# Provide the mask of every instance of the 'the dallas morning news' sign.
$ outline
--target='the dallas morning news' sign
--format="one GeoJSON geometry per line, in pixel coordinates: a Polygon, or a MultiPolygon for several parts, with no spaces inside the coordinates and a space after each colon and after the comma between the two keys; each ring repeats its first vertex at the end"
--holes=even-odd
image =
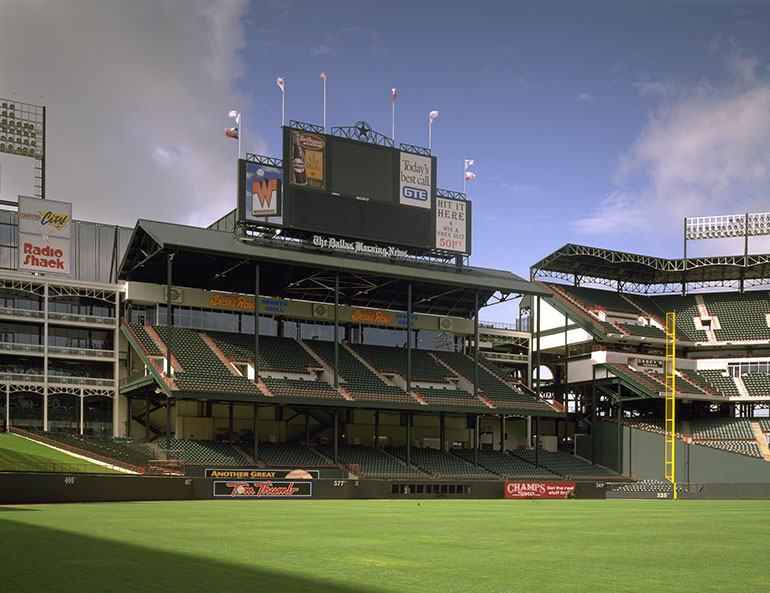
{"type": "Polygon", "coordinates": [[[22,271],[66,275],[71,274],[71,230],[72,208],[70,203],[20,196],[18,214],[19,230],[18,270],[22,271]]]}

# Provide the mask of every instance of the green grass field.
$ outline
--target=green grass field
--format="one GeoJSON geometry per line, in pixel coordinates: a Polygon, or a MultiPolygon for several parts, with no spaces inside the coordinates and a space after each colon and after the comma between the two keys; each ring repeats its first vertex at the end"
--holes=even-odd
{"type": "Polygon", "coordinates": [[[767,544],[770,539],[770,501],[580,501],[441,500],[415,501],[209,501],[0,507],[1,582],[3,591],[67,592],[78,591],[165,591],[204,592],[246,590],[292,592],[571,592],[754,592],[768,590],[767,544]]]}
{"type": "Polygon", "coordinates": [[[0,433],[0,469],[5,470],[62,471],[73,472],[77,471],[83,472],[114,473],[116,470],[68,454],[17,435],[5,433],[0,433]]]}

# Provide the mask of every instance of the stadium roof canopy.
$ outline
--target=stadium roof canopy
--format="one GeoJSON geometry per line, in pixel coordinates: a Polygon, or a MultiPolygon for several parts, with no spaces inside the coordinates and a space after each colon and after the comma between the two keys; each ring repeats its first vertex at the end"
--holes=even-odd
{"type": "Polygon", "coordinates": [[[412,286],[413,313],[448,315],[470,318],[474,314],[476,294],[480,307],[527,295],[548,296],[550,292],[507,271],[409,260],[394,260],[325,252],[309,246],[276,238],[258,241],[250,237],[239,237],[230,232],[144,220],[138,220],[119,272],[120,280],[165,284],[167,280],[167,257],[173,253],[172,281],[175,286],[248,294],[254,294],[256,263],[260,268],[259,292],[263,296],[334,303],[335,281],[339,272],[340,304],[361,307],[407,310],[408,284],[412,286]]]}
{"type": "Polygon", "coordinates": [[[689,285],[723,285],[733,283],[766,284],[770,278],[770,254],[759,254],[671,259],[667,259],[572,244],[566,244],[531,267],[531,278],[561,278],[579,282],[584,280],[602,283],[615,282],[647,292],[653,286],[681,285],[684,281],[689,285]]]}

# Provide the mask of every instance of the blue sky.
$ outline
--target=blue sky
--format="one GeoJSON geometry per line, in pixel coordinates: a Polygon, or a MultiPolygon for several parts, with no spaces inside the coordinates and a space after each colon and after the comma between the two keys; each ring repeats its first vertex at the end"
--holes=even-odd
{"type": "MultiPolygon", "coordinates": [[[[770,211],[770,3],[700,2],[248,2],[93,2],[69,0],[55,3],[3,0],[0,24],[0,95],[49,106],[49,198],[74,202],[74,217],[130,225],[139,217],[204,225],[234,207],[236,142],[223,135],[229,109],[244,109],[244,150],[280,157],[281,94],[274,80],[286,78],[286,119],[322,124],[322,71],[327,73],[327,125],[350,125],[362,119],[387,136],[391,129],[391,88],[397,87],[396,141],[426,146],[430,110],[441,111],[433,126],[433,152],[438,158],[438,186],[462,191],[463,158],[473,158],[476,178],[467,184],[474,209],[472,265],[507,269],[526,277],[531,264],[568,242],[670,257],[682,255],[682,217],[770,211]],[[31,49],[22,59],[11,50],[22,45],[31,49]]],[[[0,199],[31,192],[31,169],[17,157],[0,157],[0,199]]],[[[740,252],[742,245],[705,241],[692,246],[692,253],[740,252]]],[[[751,249],[766,251],[770,246],[755,239],[751,249]]]]}

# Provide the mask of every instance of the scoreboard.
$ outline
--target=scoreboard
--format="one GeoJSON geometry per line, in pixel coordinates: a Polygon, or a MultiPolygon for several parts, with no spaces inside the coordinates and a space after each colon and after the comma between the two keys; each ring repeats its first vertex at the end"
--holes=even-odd
{"type": "Polygon", "coordinates": [[[337,238],[397,246],[423,253],[436,250],[454,253],[470,253],[470,203],[458,196],[436,195],[436,158],[412,147],[396,148],[341,136],[285,126],[283,130],[283,167],[270,167],[241,160],[239,170],[239,220],[256,221],[261,217],[281,218],[281,226],[288,231],[302,231],[337,238]]]}

